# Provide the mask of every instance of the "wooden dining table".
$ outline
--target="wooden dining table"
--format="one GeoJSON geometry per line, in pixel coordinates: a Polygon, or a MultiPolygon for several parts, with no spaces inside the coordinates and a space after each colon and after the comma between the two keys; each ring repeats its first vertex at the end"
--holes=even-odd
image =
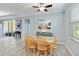
{"type": "MultiPolygon", "coordinates": [[[[52,56],[53,50],[53,41],[54,43],[53,39],[46,39],[47,43],[48,46],[47,46],[50,51],[49,51],[52,56]]],[[[36,37],[36,45],[38,41],[36,37]]]]}
{"type": "MultiPolygon", "coordinates": [[[[46,38],[47,43],[47,47],[51,55],[52,55],[53,51],[53,41],[54,43],[53,39],[48,39],[46,38]]],[[[37,45],[38,40],[39,42],[38,37],[34,37],[35,39],[35,44],[37,45]]]]}

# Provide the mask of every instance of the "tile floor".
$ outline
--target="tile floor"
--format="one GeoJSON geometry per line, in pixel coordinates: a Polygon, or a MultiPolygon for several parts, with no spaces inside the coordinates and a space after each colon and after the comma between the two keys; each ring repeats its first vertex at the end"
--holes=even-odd
{"type": "MultiPolygon", "coordinates": [[[[33,53],[30,51],[24,48],[23,40],[21,39],[16,39],[12,37],[0,37],[0,56],[33,56],[33,53]],[[25,50],[26,50],[26,51],[25,52],[25,50]]],[[[54,52],[52,53],[54,54],[50,54],[47,56],[71,56],[71,55],[67,49],[66,49],[64,45],[58,45],[54,52]]]]}

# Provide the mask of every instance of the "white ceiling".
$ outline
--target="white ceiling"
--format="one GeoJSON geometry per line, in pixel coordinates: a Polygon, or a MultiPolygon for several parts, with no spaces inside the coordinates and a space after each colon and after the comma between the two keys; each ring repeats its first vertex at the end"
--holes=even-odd
{"type": "Polygon", "coordinates": [[[31,6],[36,5],[38,4],[35,3],[0,3],[0,11],[1,11],[11,14],[19,16],[29,16],[36,15],[40,14],[49,13],[62,12],[70,5],[72,4],[64,3],[52,3],[53,7],[50,8],[49,7],[48,12],[40,11],[42,12],[37,12],[37,9],[36,9],[31,6]]]}

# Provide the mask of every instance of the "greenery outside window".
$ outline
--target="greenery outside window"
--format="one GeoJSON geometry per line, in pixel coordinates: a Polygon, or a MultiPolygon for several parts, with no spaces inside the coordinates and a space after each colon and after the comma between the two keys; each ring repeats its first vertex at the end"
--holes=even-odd
{"type": "Polygon", "coordinates": [[[79,21],[75,21],[77,22],[73,22],[72,25],[72,35],[74,38],[78,38],[79,40],[79,21]]]}

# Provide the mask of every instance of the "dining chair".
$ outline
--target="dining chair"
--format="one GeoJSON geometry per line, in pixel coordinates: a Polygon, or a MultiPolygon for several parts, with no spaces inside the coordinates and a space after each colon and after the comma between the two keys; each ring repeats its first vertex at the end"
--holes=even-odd
{"type": "Polygon", "coordinates": [[[59,43],[59,41],[58,37],[54,37],[53,40],[53,44],[55,49],[59,43]]]}
{"type": "Polygon", "coordinates": [[[48,44],[45,38],[43,37],[39,37],[37,43],[37,55],[41,54],[39,53],[44,53],[42,54],[47,55],[47,52],[48,48],[47,50],[48,44]]]}
{"type": "Polygon", "coordinates": [[[53,37],[53,43],[51,45],[51,53],[52,55],[55,51],[56,52],[57,47],[59,43],[59,41],[58,37],[53,37]]]}
{"type": "Polygon", "coordinates": [[[52,42],[49,42],[48,47],[48,53],[51,53],[51,56],[53,54],[57,47],[57,46],[59,43],[58,37],[53,37],[52,41],[51,39],[52,42]]]}
{"type": "Polygon", "coordinates": [[[35,38],[31,36],[26,36],[25,39],[25,46],[29,51],[31,49],[34,53],[35,56],[36,54],[36,47],[35,38]]]}

